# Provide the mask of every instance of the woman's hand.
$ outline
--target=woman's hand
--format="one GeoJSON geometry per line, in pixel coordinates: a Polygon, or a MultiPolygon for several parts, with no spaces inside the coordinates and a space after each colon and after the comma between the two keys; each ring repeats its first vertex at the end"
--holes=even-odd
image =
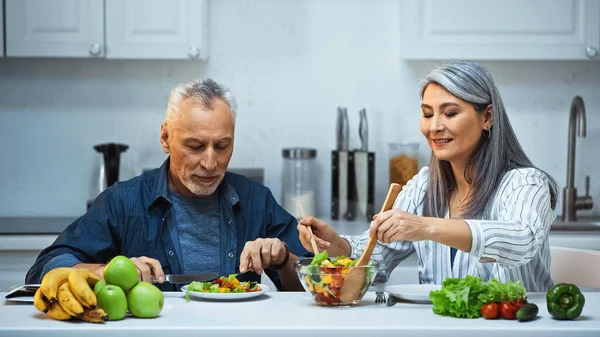
{"type": "Polygon", "coordinates": [[[417,241],[426,240],[429,232],[429,225],[425,220],[426,218],[422,217],[403,211],[397,209],[394,209],[375,215],[370,230],[370,237],[376,237],[381,243],[389,243],[402,240],[411,241],[417,241]]]}
{"type": "Polygon", "coordinates": [[[324,222],[313,217],[304,217],[299,220],[297,228],[299,232],[299,237],[304,248],[311,252],[313,252],[312,246],[310,240],[311,235],[306,228],[310,226],[314,235],[317,246],[323,250],[327,250],[329,255],[336,256],[343,255],[348,256],[350,253],[350,247],[347,241],[340,237],[334,229],[324,222]]]}

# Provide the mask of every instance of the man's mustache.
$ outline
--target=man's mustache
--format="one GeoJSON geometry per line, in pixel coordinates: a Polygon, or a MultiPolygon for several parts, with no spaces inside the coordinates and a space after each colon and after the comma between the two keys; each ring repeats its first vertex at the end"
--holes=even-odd
{"type": "Polygon", "coordinates": [[[223,174],[221,171],[215,171],[213,172],[193,172],[192,175],[200,177],[206,177],[204,178],[219,176],[223,174]]]}

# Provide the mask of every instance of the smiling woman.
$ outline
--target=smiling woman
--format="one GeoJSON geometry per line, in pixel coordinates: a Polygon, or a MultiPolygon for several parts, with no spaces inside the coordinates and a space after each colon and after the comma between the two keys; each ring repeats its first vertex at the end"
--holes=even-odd
{"type": "Polygon", "coordinates": [[[552,178],[534,166],[523,151],[512,128],[499,93],[489,72],[477,63],[466,61],[452,61],[430,72],[425,78],[420,92],[422,100],[420,128],[433,152],[429,165],[423,168],[405,185],[395,201],[394,209],[376,215],[369,230],[358,236],[339,235],[327,224],[315,218],[302,219],[298,227],[304,247],[311,251],[306,226],[311,226],[318,243],[332,255],[360,256],[371,236],[379,240],[372,259],[381,261],[388,274],[402,261],[414,252],[419,260],[419,283],[441,284],[448,277],[478,276],[485,281],[495,278],[501,281],[520,281],[528,291],[547,291],[554,283],[550,274],[549,228],[555,218],[556,186],[552,178]]]}

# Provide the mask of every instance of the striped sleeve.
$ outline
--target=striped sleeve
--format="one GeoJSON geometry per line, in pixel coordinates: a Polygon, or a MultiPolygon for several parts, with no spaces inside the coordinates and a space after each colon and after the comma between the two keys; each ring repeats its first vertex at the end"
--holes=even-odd
{"type": "Polygon", "coordinates": [[[538,250],[543,243],[552,223],[556,216],[550,205],[550,192],[547,177],[537,170],[516,170],[509,181],[500,188],[505,189],[499,197],[501,203],[498,220],[466,220],[472,234],[472,244],[470,254],[479,258],[481,262],[495,261],[502,267],[506,268],[520,266],[526,264],[537,254],[538,250]]]}
{"type": "MultiPolygon", "coordinates": [[[[399,241],[388,244],[383,244],[378,242],[373,252],[372,259],[380,263],[380,268],[386,270],[387,276],[401,262],[411,255],[415,250],[413,243],[409,241],[399,241]]],[[[411,213],[416,214],[418,204],[423,195],[424,186],[427,181],[429,169],[424,167],[410,180],[406,184],[396,199],[393,207],[411,213]]],[[[351,258],[358,258],[365,249],[369,239],[369,230],[368,230],[357,236],[341,235],[345,239],[349,242],[351,249],[351,258]]]]}

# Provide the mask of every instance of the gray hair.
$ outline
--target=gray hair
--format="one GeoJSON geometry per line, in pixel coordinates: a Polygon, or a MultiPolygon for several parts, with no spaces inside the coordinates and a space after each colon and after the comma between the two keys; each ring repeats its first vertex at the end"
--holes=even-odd
{"type": "MultiPolygon", "coordinates": [[[[464,101],[471,103],[477,112],[484,113],[490,103],[493,111],[493,127],[489,130],[490,137],[482,136],[478,145],[469,158],[464,174],[467,182],[473,185],[473,189],[468,193],[471,201],[462,216],[466,218],[476,218],[482,216],[488,205],[488,201],[492,199],[505,173],[516,168],[535,167],[524,152],[514,132],[508,117],[500,94],[488,70],[475,62],[467,61],[452,61],[431,71],[424,79],[420,93],[421,99],[427,86],[432,83],[438,84],[455,96],[464,101]]],[[[425,195],[423,207],[424,216],[445,217],[449,197],[457,185],[449,162],[436,159],[432,151],[430,162],[429,187],[425,195]]],[[[541,169],[549,179],[551,198],[551,206],[553,210],[556,205],[556,183],[553,178],[541,169]]]]}
{"type": "Polygon", "coordinates": [[[233,94],[225,87],[219,84],[210,78],[204,79],[197,79],[177,85],[171,92],[166,110],[165,123],[169,128],[179,118],[179,105],[185,100],[192,97],[196,99],[198,103],[204,105],[202,106],[210,110],[215,99],[222,99],[229,107],[233,115],[234,125],[236,119],[237,103],[233,94]]]}

